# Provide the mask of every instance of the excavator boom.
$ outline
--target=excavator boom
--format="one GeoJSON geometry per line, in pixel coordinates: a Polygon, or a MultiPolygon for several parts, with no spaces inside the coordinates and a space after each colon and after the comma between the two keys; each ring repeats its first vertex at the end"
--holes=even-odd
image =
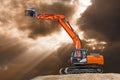
{"type": "Polygon", "coordinates": [[[54,20],[58,21],[60,25],[64,28],[69,35],[73,41],[76,49],[81,49],[82,45],[81,47],[81,41],[78,35],[73,29],[69,23],[70,22],[66,21],[65,16],[61,14],[39,14],[38,16],[38,14],[34,8],[28,8],[25,12],[26,14],[25,15],[37,18],[39,20],[54,20]]]}
{"type": "Polygon", "coordinates": [[[81,49],[81,41],[79,37],[76,32],[75,32],[71,26],[67,20],[66,22],[65,16],[61,14],[39,14],[37,17],[37,19],[42,20],[55,20],[59,22],[59,23],[66,31],[72,39],[75,45],[76,49],[81,49]]]}

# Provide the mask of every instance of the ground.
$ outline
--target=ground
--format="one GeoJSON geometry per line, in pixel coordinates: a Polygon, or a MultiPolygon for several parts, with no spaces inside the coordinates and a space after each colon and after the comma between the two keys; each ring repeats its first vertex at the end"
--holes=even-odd
{"type": "Polygon", "coordinates": [[[86,73],[88,74],[79,74],[75,75],[77,74],[63,75],[55,75],[43,76],[39,76],[31,80],[120,80],[120,74],[107,73],[103,74],[98,74],[88,73],[90,74],[86,73]]]}

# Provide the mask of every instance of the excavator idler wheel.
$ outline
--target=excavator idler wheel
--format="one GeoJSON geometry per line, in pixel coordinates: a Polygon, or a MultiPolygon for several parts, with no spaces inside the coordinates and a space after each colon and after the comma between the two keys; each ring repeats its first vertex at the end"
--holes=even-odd
{"type": "Polygon", "coordinates": [[[98,73],[103,73],[103,67],[99,67],[96,69],[98,73]]]}
{"type": "Polygon", "coordinates": [[[66,74],[65,72],[65,68],[61,68],[59,71],[59,72],[61,75],[66,74]]]}
{"type": "Polygon", "coordinates": [[[69,68],[67,66],[65,69],[65,74],[69,74],[68,73],[69,68]]]}

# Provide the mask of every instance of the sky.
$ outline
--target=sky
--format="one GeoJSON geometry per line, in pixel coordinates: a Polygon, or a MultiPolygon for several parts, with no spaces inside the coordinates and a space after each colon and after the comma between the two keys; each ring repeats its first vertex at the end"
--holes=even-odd
{"type": "Polygon", "coordinates": [[[94,52],[96,48],[103,55],[105,59],[104,72],[111,73],[120,73],[120,68],[119,70],[120,64],[120,53],[120,49],[119,51],[120,45],[120,39],[119,35],[120,33],[119,29],[120,23],[120,9],[119,5],[120,1],[118,0],[63,0],[10,0],[1,0],[0,7],[1,7],[0,12],[0,67],[0,79],[7,80],[28,80],[36,76],[42,75],[57,74],[58,74],[59,69],[68,65],[68,60],[71,53],[71,51],[75,49],[72,41],[68,35],[59,24],[55,21],[44,21],[31,18],[24,15],[24,10],[30,6],[35,7],[38,12],[41,13],[50,13],[54,14],[55,13],[64,14],[71,24],[73,28],[78,34],[83,43],[83,47],[89,49],[94,52]],[[101,48],[103,47],[105,48],[102,52],[101,48]],[[106,44],[101,44],[104,42],[106,44]]]}
{"type": "Polygon", "coordinates": [[[120,38],[119,36],[120,32],[119,28],[120,24],[119,25],[120,18],[119,14],[120,12],[120,8],[118,3],[120,2],[116,0],[93,0],[93,2],[92,6],[87,9],[84,13],[81,19],[80,19],[83,24],[82,23],[80,28],[85,31],[86,31],[86,36],[87,34],[91,37],[93,37],[100,36],[101,38],[101,35],[107,39],[108,43],[107,47],[104,52],[103,54],[105,58],[105,71],[108,72],[120,72],[119,67],[120,67],[119,62],[120,58],[119,60],[120,53],[119,55],[120,51],[119,49],[120,47],[120,38]],[[100,33],[98,34],[94,34],[94,32],[96,33],[100,33]]]}

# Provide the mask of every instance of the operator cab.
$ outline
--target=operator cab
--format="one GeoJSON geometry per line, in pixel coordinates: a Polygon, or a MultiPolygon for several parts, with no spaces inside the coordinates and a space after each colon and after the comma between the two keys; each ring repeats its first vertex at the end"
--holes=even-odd
{"type": "Polygon", "coordinates": [[[84,49],[80,49],[72,51],[71,58],[71,64],[74,65],[86,64],[87,62],[86,58],[87,56],[86,50],[84,49]]]}

